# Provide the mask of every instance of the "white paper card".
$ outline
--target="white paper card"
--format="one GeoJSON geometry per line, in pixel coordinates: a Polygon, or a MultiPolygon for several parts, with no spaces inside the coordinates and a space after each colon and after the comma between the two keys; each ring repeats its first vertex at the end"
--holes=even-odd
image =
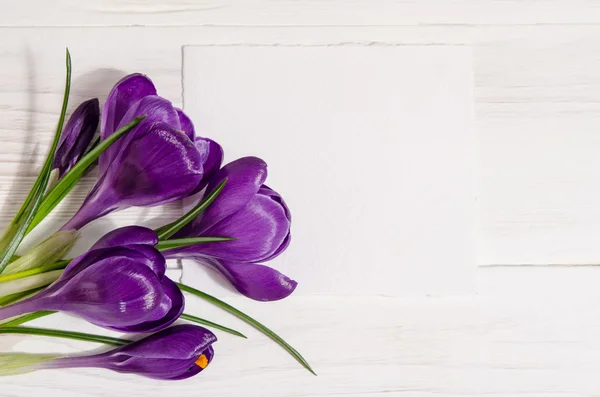
{"type": "MultiPolygon", "coordinates": [[[[250,155],[262,157],[269,165],[268,185],[282,194],[293,212],[292,243],[287,251],[270,264],[300,283],[296,295],[334,294],[398,296],[416,294],[452,294],[472,291],[474,264],[473,112],[473,81],[470,48],[458,46],[350,46],[327,47],[195,46],[184,49],[184,109],[195,122],[197,134],[218,140],[224,148],[227,161],[250,155]]],[[[183,280],[197,285],[201,283],[198,266],[186,262],[183,280]]],[[[230,293],[219,285],[202,287],[224,296],[230,293]]]]}

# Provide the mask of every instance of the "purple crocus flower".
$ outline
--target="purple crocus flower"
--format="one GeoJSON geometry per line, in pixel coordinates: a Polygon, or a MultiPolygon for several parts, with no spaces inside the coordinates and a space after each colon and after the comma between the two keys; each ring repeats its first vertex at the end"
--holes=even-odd
{"type": "Polygon", "coordinates": [[[209,365],[215,355],[212,345],[217,339],[215,335],[207,329],[194,325],[178,325],[161,331],[138,341],[117,348],[108,352],[89,356],[63,357],[59,358],[45,355],[36,356],[19,354],[6,355],[5,359],[15,370],[7,374],[29,372],[42,369],[73,368],[81,368],[86,367],[103,368],[122,373],[132,373],[159,380],[180,380],[189,378],[198,374],[209,365]],[[19,364],[29,362],[34,364],[19,364]]]}
{"type": "Polygon", "coordinates": [[[136,226],[132,226],[114,230],[103,237],[86,253],[72,260],[58,280],[33,297],[0,309],[0,320],[31,312],[44,310],[69,312],[99,326],[124,332],[151,332],[162,329],[173,323],[183,313],[184,303],[183,295],[175,283],[165,276],[166,265],[164,256],[154,247],[158,241],[156,233],[150,229],[136,226]]]}
{"type": "Polygon", "coordinates": [[[187,196],[200,184],[203,174],[202,159],[195,147],[186,136],[168,125],[160,122],[150,123],[143,120],[126,138],[127,142],[111,163],[106,168],[78,211],[69,222],[63,226],[62,230],[79,229],[91,221],[114,211],[134,206],[154,206],[181,199],[187,196]]]}
{"type": "Polygon", "coordinates": [[[59,175],[60,179],[66,172],[72,168],[75,164],[83,155],[90,144],[95,134],[99,122],[100,112],[98,98],[94,98],[80,104],[76,109],[71,116],[62,132],[57,150],[54,158],[53,169],[58,169],[59,175]]]}
{"type": "Polygon", "coordinates": [[[124,78],[115,85],[105,102],[101,119],[101,140],[106,138],[138,116],[147,115],[135,128],[108,148],[99,158],[99,180],[89,194],[80,209],[62,230],[79,229],[91,221],[111,212],[133,206],[155,206],[181,199],[197,192],[206,184],[206,180],[220,167],[222,152],[220,146],[212,141],[207,139],[196,137],[192,123],[182,111],[174,107],[172,103],[156,94],[156,90],[150,79],[140,74],[134,74],[124,78]]]}
{"type": "MultiPolygon", "coordinates": [[[[120,80],[111,91],[104,105],[101,123],[101,136],[103,140],[112,134],[118,129],[130,122],[137,116],[141,114],[147,114],[150,122],[158,121],[167,124],[176,130],[183,132],[196,147],[200,153],[204,177],[195,192],[200,190],[221,166],[223,155],[222,147],[210,139],[196,136],[194,125],[186,114],[180,109],[176,108],[167,100],[157,95],[157,91],[152,81],[145,75],[137,73],[126,76],[120,80]]],[[[123,143],[116,142],[100,157],[100,165],[102,170],[115,158],[123,143]]]]}
{"type": "Polygon", "coordinates": [[[240,293],[255,300],[266,301],[278,300],[287,297],[296,289],[297,283],[274,269],[259,263],[271,260],[285,250],[290,242],[290,231],[291,217],[290,212],[281,196],[264,184],[267,176],[267,164],[257,157],[245,157],[230,163],[217,172],[208,185],[207,192],[215,188],[225,177],[229,179],[220,194],[207,210],[178,233],[176,237],[218,236],[233,237],[238,240],[196,245],[164,251],[166,258],[189,258],[213,267],[224,275],[240,293]]]}

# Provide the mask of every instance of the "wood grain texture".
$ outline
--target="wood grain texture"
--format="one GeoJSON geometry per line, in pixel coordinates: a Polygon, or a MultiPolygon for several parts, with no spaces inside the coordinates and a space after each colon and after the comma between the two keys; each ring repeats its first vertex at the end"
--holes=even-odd
{"type": "Polygon", "coordinates": [[[288,275],[305,281],[296,294],[348,294],[398,296],[429,293],[452,294],[473,291],[475,197],[473,182],[474,155],[473,76],[471,52],[467,46],[256,46],[250,47],[212,46],[186,46],[184,53],[184,92],[185,110],[205,134],[223,145],[226,163],[245,156],[258,156],[268,164],[267,185],[277,190],[292,209],[292,243],[285,253],[270,262],[288,275]]]}
{"type": "Polygon", "coordinates": [[[600,75],[596,67],[600,45],[600,30],[595,29],[570,35],[547,27],[533,31],[534,36],[515,37],[478,45],[475,50],[476,96],[480,157],[479,180],[481,227],[480,263],[511,264],[596,264],[600,259],[597,242],[600,235],[599,189],[600,169],[596,154],[600,148],[600,112],[599,101],[600,75]]]}
{"type": "MultiPolygon", "coordinates": [[[[213,395],[238,397],[241,393],[250,397],[367,396],[453,397],[474,396],[578,397],[595,395],[600,385],[596,372],[600,364],[600,346],[597,335],[600,330],[600,310],[596,304],[599,292],[591,280],[599,276],[600,268],[492,268],[480,270],[481,288],[477,297],[393,299],[376,297],[355,298],[315,297],[292,298],[275,304],[262,304],[239,298],[228,300],[273,328],[305,355],[320,376],[313,378],[280,349],[261,335],[216,309],[188,298],[188,311],[239,329],[250,337],[247,341],[218,332],[215,361],[203,375],[184,382],[157,382],[100,370],[70,370],[48,371],[2,379],[0,395],[7,397],[32,395],[45,390],[66,397],[104,396],[108,395],[161,396],[166,393],[179,396],[213,395]],[[574,294],[560,294],[556,286],[580,286],[574,294]]],[[[91,344],[14,336],[0,337],[0,350],[72,353],[97,348],[91,344]]],[[[99,332],[95,328],[65,316],[37,320],[40,326],[68,325],[80,330],[99,332]]]]}
{"type": "Polygon", "coordinates": [[[156,0],[112,0],[94,1],[58,0],[48,4],[33,0],[27,0],[15,3],[2,0],[3,10],[0,19],[0,26],[197,26],[220,25],[252,26],[327,25],[341,26],[350,25],[373,25],[486,24],[518,25],[523,24],[588,24],[600,22],[600,7],[596,2],[588,0],[577,0],[566,2],[559,0],[538,1],[534,0],[511,1],[497,0],[373,0],[367,1],[345,0],[302,1],[234,0],[227,1],[209,0],[174,0],[167,2],[156,0]]]}
{"type": "MultiPolygon", "coordinates": [[[[126,73],[140,71],[148,74],[156,81],[161,93],[181,105],[181,71],[182,45],[278,45],[303,46],[450,44],[468,44],[473,46],[479,163],[478,172],[480,220],[479,264],[544,264],[599,263],[600,253],[597,242],[600,235],[597,180],[599,168],[595,155],[600,145],[596,131],[600,125],[597,93],[600,80],[596,66],[600,35],[600,26],[406,26],[391,27],[336,28],[330,27],[306,28],[231,27],[115,28],[106,29],[84,28],[0,29],[0,33],[14,37],[0,46],[0,55],[6,60],[0,74],[0,163],[0,194],[14,210],[26,192],[40,162],[54,126],[63,83],[62,51],[65,44],[70,45],[74,57],[75,73],[72,105],[93,95],[105,96],[115,80],[126,73]],[[35,131],[24,137],[22,131],[35,131]],[[38,40],[42,34],[49,42],[38,40]]],[[[4,210],[2,222],[9,220],[4,210]]]]}
{"type": "MultiPolygon", "coordinates": [[[[119,75],[138,70],[152,76],[162,93],[181,106],[181,48],[187,45],[315,45],[324,46],[357,45],[473,44],[479,143],[480,264],[560,264],[595,263],[600,259],[597,162],[599,117],[597,51],[600,44],[599,3],[590,0],[564,1],[439,0],[415,1],[227,1],[86,1],[60,0],[53,2],[0,0],[0,60],[0,200],[9,200],[0,224],[8,220],[5,214],[16,207],[31,182],[55,124],[63,80],[63,47],[69,45],[74,56],[74,101],[104,94],[119,75]]],[[[238,299],[230,300],[280,333],[305,355],[321,376],[313,378],[264,337],[206,305],[191,303],[191,312],[242,330],[251,337],[246,341],[219,334],[216,361],[203,376],[183,383],[159,383],[97,370],[55,371],[2,379],[0,396],[8,397],[50,393],[68,397],[116,395],[147,396],[170,394],[180,396],[358,396],[458,397],[462,396],[577,397],[598,395],[600,360],[597,267],[542,267],[515,266],[483,268],[479,273],[478,297],[391,299],[376,297],[306,297],[265,305],[238,299]]],[[[90,344],[40,341],[13,336],[0,338],[0,351],[59,351],[73,353],[97,347],[90,344]]],[[[62,316],[39,321],[42,326],[68,326],[98,332],[95,328],[62,316]]],[[[57,212],[57,223],[73,210],[73,203],[57,212]]],[[[136,222],[140,213],[123,214],[126,221],[136,222]]],[[[208,282],[199,275],[196,286],[208,282]]],[[[83,199],[84,185],[75,200],[83,199]]]]}

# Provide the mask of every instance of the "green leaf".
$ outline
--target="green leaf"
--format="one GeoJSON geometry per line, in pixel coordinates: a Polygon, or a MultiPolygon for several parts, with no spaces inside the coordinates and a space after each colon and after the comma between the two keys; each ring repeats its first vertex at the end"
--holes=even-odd
{"type": "Polygon", "coordinates": [[[2,252],[6,250],[6,249],[13,239],[18,229],[18,225],[16,224],[14,218],[5,228],[1,235],[0,236],[0,252],[2,252]]]}
{"type": "Polygon", "coordinates": [[[50,194],[56,186],[53,187],[44,198],[40,207],[40,209],[34,218],[31,224],[26,232],[26,235],[30,233],[67,195],[77,184],[81,178],[76,178],[70,185],[63,188],[60,194],[53,195],[51,202],[48,198],[48,194],[50,194]]]}
{"type": "Polygon", "coordinates": [[[110,146],[120,138],[131,130],[147,117],[145,115],[137,117],[101,142],[80,159],[71,170],[66,173],[63,177],[45,197],[40,209],[28,230],[30,231],[41,222],[75,185],[79,179],[91,164],[110,146]]]}
{"type": "Polygon", "coordinates": [[[38,274],[43,273],[54,270],[63,269],[67,266],[70,260],[63,260],[47,265],[37,267],[27,270],[16,273],[4,275],[0,275],[0,283],[14,280],[27,277],[38,274]]]}
{"type": "Polygon", "coordinates": [[[170,240],[160,241],[156,246],[157,249],[162,251],[177,248],[200,244],[229,241],[236,240],[235,238],[223,237],[193,237],[191,238],[172,239],[170,240]]]}
{"type": "MultiPolygon", "coordinates": [[[[199,324],[205,325],[243,338],[248,338],[241,333],[237,331],[213,322],[194,316],[183,313],[180,317],[182,319],[199,324]]],[[[14,327],[36,319],[50,315],[57,312],[51,311],[40,311],[27,314],[5,323],[0,325],[0,327],[14,327]]]]}
{"type": "Polygon", "coordinates": [[[14,327],[30,321],[56,313],[57,312],[51,311],[40,311],[31,313],[18,317],[13,320],[7,322],[0,325],[0,328],[5,327],[14,327]]]}
{"type": "Polygon", "coordinates": [[[194,219],[201,213],[208,208],[221,192],[227,182],[227,178],[226,178],[199,203],[186,214],[177,220],[167,225],[161,227],[155,230],[158,234],[159,240],[166,240],[185,226],[194,219]]]}
{"type": "MultiPolygon", "coordinates": [[[[70,93],[71,75],[71,59],[69,51],[67,47],[66,52],[66,80],[62,106],[58,124],[53,144],[55,143],[53,150],[51,149],[44,165],[34,184],[34,185],[16,216],[14,220],[18,221],[22,217],[29,206],[34,199],[37,191],[42,184],[43,178],[43,172],[45,168],[48,168],[48,173],[50,173],[50,168],[53,162],[56,149],[63,127],[70,93]]],[[[43,193],[46,189],[42,189],[43,193]]]]}
{"type": "Polygon", "coordinates": [[[0,274],[2,272],[19,246],[41,203],[48,183],[56,149],[59,142],[64,123],[70,90],[71,78],[71,58],[68,49],[66,51],[66,78],[65,89],[60,117],[53,141],[42,169],[22,207],[11,224],[16,230],[9,243],[0,255],[0,274]]]}
{"type": "Polygon", "coordinates": [[[29,327],[0,327],[0,334],[16,334],[35,335],[78,340],[121,346],[132,342],[132,341],[123,339],[115,338],[99,335],[60,330],[29,327]]]}
{"type": "Polygon", "coordinates": [[[199,324],[205,325],[231,334],[240,337],[247,339],[245,335],[237,331],[227,327],[218,324],[205,319],[204,319],[184,313],[179,317],[182,319],[199,324]]]}
{"type": "Polygon", "coordinates": [[[302,355],[275,333],[265,326],[256,320],[230,305],[222,301],[217,298],[189,286],[180,283],[176,283],[182,291],[188,292],[217,306],[239,318],[263,333],[281,346],[287,351],[303,366],[314,375],[318,375],[313,370],[308,363],[302,356],[302,355]]]}

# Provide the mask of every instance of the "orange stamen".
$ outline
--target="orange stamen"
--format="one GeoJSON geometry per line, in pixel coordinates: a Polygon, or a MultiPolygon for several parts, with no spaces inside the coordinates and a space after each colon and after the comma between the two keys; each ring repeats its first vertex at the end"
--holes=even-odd
{"type": "Polygon", "coordinates": [[[203,369],[207,367],[208,363],[208,358],[205,356],[207,355],[201,354],[195,362],[195,366],[196,365],[203,369]]]}

